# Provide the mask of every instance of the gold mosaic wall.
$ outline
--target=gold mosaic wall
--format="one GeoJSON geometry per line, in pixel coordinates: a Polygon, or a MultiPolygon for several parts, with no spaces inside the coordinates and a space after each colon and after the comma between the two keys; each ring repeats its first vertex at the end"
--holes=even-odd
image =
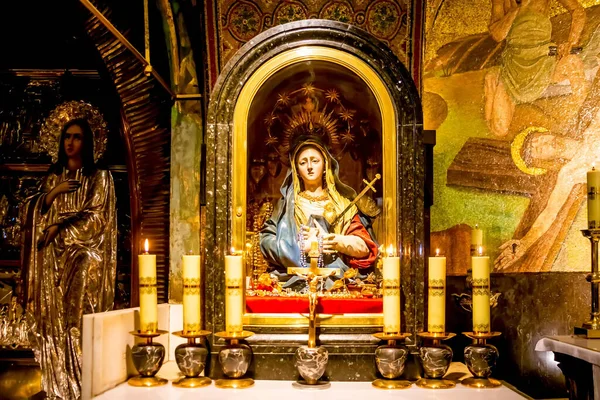
{"type": "Polygon", "coordinates": [[[449,274],[461,275],[468,271],[471,231],[477,225],[484,230],[484,249],[499,272],[589,271],[589,243],[579,231],[587,226],[585,185],[587,172],[594,160],[600,160],[600,117],[600,80],[597,75],[600,49],[600,0],[580,0],[585,16],[575,18],[583,27],[579,42],[563,51],[561,45],[568,41],[572,17],[559,1],[533,0],[527,3],[541,5],[541,11],[519,9],[507,35],[510,45],[499,35],[495,41],[488,28],[492,13],[492,0],[431,0],[426,2],[425,43],[423,70],[423,100],[425,128],[437,130],[437,144],[434,151],[434,206],[432,210],[432,248],[439,247],[449,256],[449,274]]]}

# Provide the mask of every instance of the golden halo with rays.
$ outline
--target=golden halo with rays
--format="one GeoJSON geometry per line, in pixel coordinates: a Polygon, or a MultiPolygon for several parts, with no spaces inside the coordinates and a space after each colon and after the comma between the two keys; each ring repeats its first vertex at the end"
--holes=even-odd
{"type": "Polygon", "coordinates": [[[333,111],[327,113],[325,109],[323,112],[315,111],[310,112],[304,111],[290,117],[282,136],[281,147],[281,151],[286,154],[290,151],[295,139],[301,136],[315,136],[330,147],[335,146],[339,144],[337,120],[333,115],[333,111]]]}
{"type": "Polygon", "coordinates": [[[511,144],[511,156],[514,162],[518,169],[525,173],[529,175],[538,176],[547,173],[547,169],[543,168],[535,167],[529,167],[523,159],[521,155],[521,150],[528,135],[532,133],[541,133],[548,132],[548,129],[541,127],[537,127],[529,127],[523,130],[516,136],[511,144]]]}
{"type": "Polygon", "coordinates": [[[107,125],[102,115],[96,107],[88,103],[81,101],[68,101],[57,106],[49,115],[45,120],[40,130],[40,146],[52,159],[53,164],[57,162],[59,150],[61,131],[65,124],[75,119],[85,119],[90,126],[94,137],[93,150],[94,158],[94,162],[97,162],[105,152],[108,139],[107,136],[107,125]]]}

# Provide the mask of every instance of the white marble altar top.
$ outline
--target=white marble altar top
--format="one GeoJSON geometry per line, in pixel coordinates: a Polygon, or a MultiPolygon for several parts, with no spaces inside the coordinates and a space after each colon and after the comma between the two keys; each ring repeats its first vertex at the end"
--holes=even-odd
{"type": "Polygon", "coordinates": [[[540,339],[537,343],[535,349],[537,351],[552,351],[572,356],[580,359],[595,365],[600,365],[600,339],[588,339],[573,335],[567,336],[551,336],[540,339]]]}
{"type": "MultiPolygon", "coordinates": [[[[421,389],[415,385],[408,389],[390,391],[373,388],[370,382],[331,382],[331,388],[320,390],[303,390],[292,388],[292,381],[275,381],[262,380],[256,381],[253,387],[245,389],[219,389],[213,385],[202,388],[186,389],[173,387],[170,382],[164,386],[153,388],[137,388],[124,383],[94,398],[100,400],[164,399],[183,400],[224,400],[233,399],[256,400],[306,400],[367,399],[375,397],[382,400],[386,399],[467,400],[498,400],[527,399],[522,395],[506,386],[492,389],[472,389],[458,384],[454,389],[438,390],[421,389]]],[[[172,380],[178,377],[177,367],[174,362],[167,362],[161,370],[159,376],[172,380]]]]}

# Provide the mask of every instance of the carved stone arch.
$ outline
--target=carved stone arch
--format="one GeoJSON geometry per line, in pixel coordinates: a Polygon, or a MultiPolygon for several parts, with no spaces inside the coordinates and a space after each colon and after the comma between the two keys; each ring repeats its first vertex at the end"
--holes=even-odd
{"type": "MultiPolygon", "coordinates": [[[[245,44],[223,69],[212,93],[208,107],[206,141],[207,145],[205,260],[206,266],[205,308],[207,329],[215,332],[224,330],[224,257],[232,243],[232,221],[244,214],[232,197],[235,161],[232,152],[234,141],[234,120],[235,110],[245,85],[262,65],[284,52],[306,46],[326,47],[351,54],[373,70],[387,89],[393,107],[396,138],[395,162],[397,166],[395,200],[390,208],[395,210],[396,231],[393,236],[400,251],[402,283],[402,330],[416,334],[423,326],[423,294],[425,245],[424,194],[425,171],[421,105],[417,90],[410,74],[388,47],[365,31],[347,24],[324,20],[305,20],[277,26],[258,35],[245,44]]],[[[276,379],[291,379],[295,378],[291,357],[272,356],[271,362],[265,362],[273,352],[281,354],[289,351],[282,347],[280,352],[259,336],[252,347],[265,365],[256,365],[255,376],[273,379],[272,372],[278,368],[281,375],[276,379]]],[[[372,358],[376,343],[352,335],[362,330],[356,328],[348,329],[342,328],[335,332],[349,335],[346,345],[361,347],[356,360],[375,376],[372,358]]],[[[351,380],[342,369],[330,376],[332,380],[351,380]]],[[[262,333],[275,334],[282,333],[279,329],[259,328],[262,333]]],[[[343,356],[330,355],[330,363],[343,362],[343,356]]],[[[214,339],[212,351],[217,353],[222,343],[214,339]]]]}
{"type": "MultiPolygon", "coordinates": [[[[149,239],[152,253],[157,255],[157,270],[158,302],[168,302],[169,256],[170,132],[170,112],[172,103],[170,96],[155,78],[144,73],[144,66],[102,23],[96,15],[91,14],[85,22],[85,29],[89,37],[96,47],[114,84],[116,91],[121,101],[121,130],[126,149],[132,225],[131,274],[131,306],[137,306],[139,301],[138,280],[138,265],[137,254],[141,253],[142,239],[149,239]]],[[[94,2],[103,16],[110,20],[111,16],[111,8],[94,2]]]]}

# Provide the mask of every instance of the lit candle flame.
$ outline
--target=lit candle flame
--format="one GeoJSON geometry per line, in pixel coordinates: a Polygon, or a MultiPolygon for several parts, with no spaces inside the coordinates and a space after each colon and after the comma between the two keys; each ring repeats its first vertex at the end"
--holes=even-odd
{"type": "Polygon", "coordinates": [[[394,250],[394,246],[390,244],[387,249],[388,258],[389,257],[393,257],[395,252],[394,250]]]}
{"type": "Polygon", "coordinates": [[[439,248],[436,248],[436,257],[438,257],[440,252],[439,248]]]}
{"type": "Polygon", "coordinates": [[[592,162],[592,170],[595,170],[595,162],[592,162]]]}
{"type": "Polygon", "coordinates": [[[236,252],[235,247],[232,246],[230,250],[231,252],[230,254],[232,255],[236,255],[236,252]]]}
{"type": "Polygon", "coordinates": [[[148,253],[149,251],[149,243],[148,239],[145,239],[144,245],[145,251],[145,253],[148,253]]]}
{"type": "Polygon", "coordinates": [[[478,251],[479,256],[482,256],[483,254],[483,247],[481,246],[479,246],[478,251]]]}

